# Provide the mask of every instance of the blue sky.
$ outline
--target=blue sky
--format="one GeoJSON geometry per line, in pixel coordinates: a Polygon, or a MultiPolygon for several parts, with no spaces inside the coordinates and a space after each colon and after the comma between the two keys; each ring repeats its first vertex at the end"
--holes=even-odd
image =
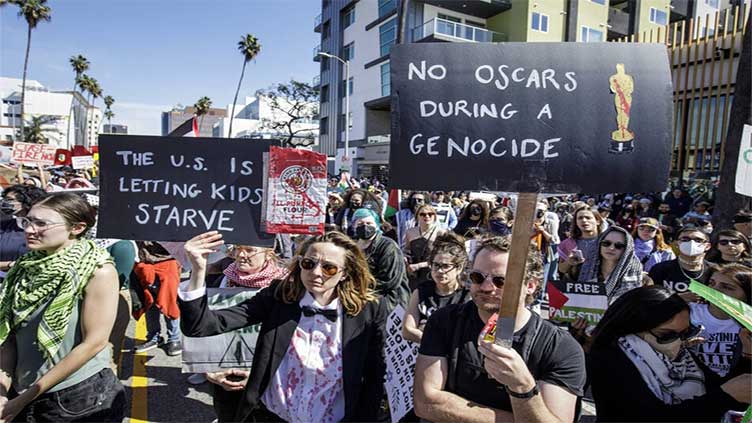
{"type": "MultiPolygon", "coordinates": [[[[244,34],[251,33],[261,41],[262,50],[255,63],[248,64],[240,95],[252,95],[257,89],[293,79],[309,82],[318,72],[318,63],[312,60],[312,51],[320,36],[313,31],[315,17],[320,11],[321,0],[51,0],[47,3],[52,9],[52,21],[39,24],[33,33],[28,77],[54,90],[71,90],[74,76],[68,62],[70,56],[82,54],[91,61],[90,75],[98,80],[105,94],[116,98],[113,123],[128,124],[130,133],[159,135],[160,129],[160,113],[178,103],[191,106],[200,96],[210,96],[215,107],[225,107],[233,99],[243,61],[236,44],[244,34]]],[[[0,76],[21,78],[26,37],[26,22],[17,16],[17,6],[7,6],[0,9],[0,76]]],[[[100,98],[97,105],[104,107],[100,98]]]]}

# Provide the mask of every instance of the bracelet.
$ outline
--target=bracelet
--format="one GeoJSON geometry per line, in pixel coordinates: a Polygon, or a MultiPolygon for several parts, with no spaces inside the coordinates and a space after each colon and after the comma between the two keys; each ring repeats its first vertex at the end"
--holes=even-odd
{"type": "Polygon", "coordinates": [[[518,393],[513,391],[509,389],[505,385],[505,389],[508,394],[512,397],[519,399],[528,399],[540,394],[536,383],[533,388],[529,391],[524,393],[518,393]]]}

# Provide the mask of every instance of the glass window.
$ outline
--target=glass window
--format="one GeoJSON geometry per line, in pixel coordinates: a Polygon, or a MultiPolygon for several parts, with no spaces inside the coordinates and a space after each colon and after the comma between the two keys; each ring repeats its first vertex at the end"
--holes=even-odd
{"type": "Polygon", "coordinates": [[[379,0],[378,7],[378,11],[379,17],[383,17],[391,12],[396,9],[396,0],[379,0]]]}
{"type": "Polygon", "coordinates": [[[329,85],[325,85],[321,87],[320,92],[320,103],[324,103],[328,102],[329,98],[329,85]]]}
{"type": "Polygon", "coordinates": [[[330,66],[331,59],[330,59],[326,57],[321,57],[320,55],[321,59],[321,69],[322,73],[325,71],[329,70],[330,66]]]}
{"type": "Polygon", "coordinates": [[[343,47],[343,59],[347,61],[353,59],[354,57],[354,41],[343,47]]]}
{"type": "Polygon", "coordinates": [[[531,26],[532,30],[542,32],[548,32],[548,16],[537,12],[532,12],[532,19],[531,26]]]}
{"type": "Polygon", "coordinates": [[[601,5],[605,5],[605,0],[590,0],[594,3],[600,4],[601,5]]]}
{"type": "Polygon", "coordinates": [[[381,96],[389,96],[391,88],[390,77],[390,62],[384,64],[380,66],[381,78],[381,96]]]}
{"type": "Polygon", "coordinates": [[[343,29],[348,27],[354,23],[355,19],[355,9],[354,7],[350,7],[349,9],[344,12],[342,22],[343,29]]]}
{"type": "Polygon", "coordinates": [[[462,19],[457,17],[447,15],[439,13],[437,16],[440,20],[441,19],[457,23],[462,23],[462,19]]]}
{"type": "Polygon", "coordinates": [[[598,30],[584,26],[581,26],[581,42],[603,42],[603,31],[598,30]]]}
{"type": "Polygon", "coordinates": [[[661,10],[651,7],[650,10],[650,22],[660,25],[667,25],[667,14],[665,11],[661,10]]]}
{"type": "MultiPolygon", "coordinates": [[[[346,94],[346,89],[345,82],[343,79],[340,84],[340,98],[344,98],[346,94]]],[[[354,84],[353,83],[353,77],[350,77],[349,82],[349,95],[352,97],[354,84]]]]}
{"type": "Polygon", "coordinates": [[[381,26],[379,30],[380,32],[380,50],[381,56],[387,55],[389,53],[391,46],[395,44],[396,38],[396,28],[397,18],[390,20],[386,23],[381,26]]]}
{"type": "Polygon", "coordinates": [[[328,133],[328,117],[322,117],[320,120],[320,130],[319,128],[320,135],[324,135],[328,133]]]}
{"type": "Polygon", "coordinates": [[[322,37],[322,39],[326,39],[330,37],[331,33],[331,26],[330,21],[328,21],[323,24],[322,37]]]}
{"type": "Polygon", "coordinates": [[[713,8],[718,9],[719,7],[719,0],[704,0],[705,4],[713,8]]]}

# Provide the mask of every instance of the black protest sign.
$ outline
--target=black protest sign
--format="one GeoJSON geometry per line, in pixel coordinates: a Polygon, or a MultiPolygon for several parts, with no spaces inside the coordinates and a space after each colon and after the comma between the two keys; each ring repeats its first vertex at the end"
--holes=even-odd
{"type": "Polygon", "coordinates": [[[446,190],[474,189],[496,191],[565,193],[570,192],[634,192],[661,191],[666,188],[671,152],[672,109],[672,88],[666,47],[658,44],[621,43],[514,43],[487,44],[421,43],[395,46],[391,53],[392,121],[390,176],[394,186],[411,189],[446,190]]]}
{"type": "Polygon", "coordinates": [[[273,246],[273,236],[263,233],[260,228],[261,205],[263,197],[262,171],[263,167],[262,156],[274,142],[269,140],[189,139],[141,136],[101,135],[99,144],[101,175],[98,236],[104,238],[163,241],[184,241],[209,230],[216,230],[222,233],[226,242],[264,246],[273,246]]]}

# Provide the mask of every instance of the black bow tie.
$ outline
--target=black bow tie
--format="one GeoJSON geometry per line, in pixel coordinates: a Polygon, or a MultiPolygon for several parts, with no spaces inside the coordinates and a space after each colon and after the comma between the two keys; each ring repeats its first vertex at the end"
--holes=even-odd
{"type": "Polygon", "coordinates": [[[311,317],[316,314],[320,314],[332,322],[336,322],[338,315],[338,311],[329,309],[320,309],[309,306],[303,306],[302,309],[303,314],[307,317],[311,317]]]}

